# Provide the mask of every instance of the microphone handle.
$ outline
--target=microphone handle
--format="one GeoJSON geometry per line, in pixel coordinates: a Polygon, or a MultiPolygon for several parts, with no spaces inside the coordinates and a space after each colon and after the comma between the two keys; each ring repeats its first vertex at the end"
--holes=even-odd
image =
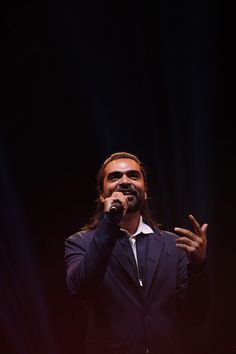
{"type": "Polygon", "coordinates": [[[119,201],[114,201],[111,206],[110,209],[110,213],[115,214],[122,214],[123,212],[123,207],[121,202],[119,201]]]}

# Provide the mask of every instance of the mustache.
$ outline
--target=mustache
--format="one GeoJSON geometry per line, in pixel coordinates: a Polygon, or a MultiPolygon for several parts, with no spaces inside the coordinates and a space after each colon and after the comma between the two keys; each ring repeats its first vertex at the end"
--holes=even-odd
{"type": "Polygon", "coordinates": [[[122,192],[126,193],[124,192],[128,193],[127,192],[135,196],[139,195],[138,194],[138,190],[137,192],[136,188],[132,185],[128,186],[125,188],[120,186],[119,185],[115,191],[117,192],[121,192],[124,193],[122,192]]]}

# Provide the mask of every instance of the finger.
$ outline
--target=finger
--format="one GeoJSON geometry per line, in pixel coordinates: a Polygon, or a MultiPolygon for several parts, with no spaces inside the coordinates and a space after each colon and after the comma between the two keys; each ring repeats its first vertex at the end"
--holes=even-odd
{"type": "Polygon", "coordinates": [[[189,253],[189,254],[195,252],[195,248],[191,246],[185,245],[187,244],[183,244],[179,243],[181,244],[176,244],[176,247],[179,248],[183,249],[189,253]]]}
{"type": "Polygon", "coordinates": [[[189,230],[177,227],[175,227],[174,230],[179,233],[185,236],[186,236],[191,239],[194,240],[197,236],[189,230]]]}
{"type": "Polygon", "coordinates": [[[207,237],[206,236],[206,231],[208,227],[208,224],[205,223],[201,228],[200,224],[197,221],[193,216],[193,215],[190,214],[189,216],[189,220],[190,219],[192,223],[196,234],[201,238],[207,237]]]}
{"type": "Polygon", "coordinates": [[[111,196],[112,198],[117,199],[123,199],[124,195],[123,193],[119,192],[113,192],[111,196]]]}
{"type": "Polygon", "coordinates": [[[197,235],[201,234],[201,227],[197,220],[196,220],[192,214],[191,215],[190,213],[189,218],[194,228],[195,232],[197,235]]]}
{"type": "Polygon", "coordinates": [[[176,244],[185,244],[189,246],[191,246],[197,248],[198,244],[195,240],[194,242],[193,240],[186,237],[180,237],[176,239],[176,244]]]}
{"type": "Polygon", "coordinates": [[[111,197],[113,201],[120,201],[123,205],[123,203],[127,203],[128,200],[127,195],[126,197],[123,193],[119,192],[113,192],[111,197]]]}
{"type": "Polygon", "coordinates": [[[205,223],[201,228],[201,230],[206,237],[206,233],[208,226],[209,225],[205,223]]]}

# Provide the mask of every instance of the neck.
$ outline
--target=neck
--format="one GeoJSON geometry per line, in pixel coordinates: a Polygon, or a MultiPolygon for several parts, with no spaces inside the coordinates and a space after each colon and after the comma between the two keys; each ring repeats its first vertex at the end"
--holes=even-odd
{"type": "Polygon", "coordinates": [[[128,231],[130,235],[134,234],[137,229],[140,219],[140,212],[136,212],[138,213],[133,213],[127,214],[123,217],[121,222],[120,223],[121,228],[122,228],[128,231]]]}

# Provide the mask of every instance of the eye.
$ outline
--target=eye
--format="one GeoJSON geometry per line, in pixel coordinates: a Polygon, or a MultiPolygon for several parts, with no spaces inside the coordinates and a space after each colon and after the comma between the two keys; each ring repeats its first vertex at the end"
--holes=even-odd
{"type": "Polygon", "coordinates": [[[116,181],[118,178],[119,177],[113,176],[108,179],[111,181],[116,181]]]}
{"type": "Polygon", "coordinates": [[[139,172],[137,171],[130,171],[130,173],[128,175],[129,178],[133,180],[137,180],[141,178],[141,176],[139,172]]]}
{"type": "Polygon", "coordinates": [[[117,172],[116,172],[109,174],[107,178],[108,180],[112,182],[118,180],[120,177],[121,179],[121,174],[117,172]]]}

